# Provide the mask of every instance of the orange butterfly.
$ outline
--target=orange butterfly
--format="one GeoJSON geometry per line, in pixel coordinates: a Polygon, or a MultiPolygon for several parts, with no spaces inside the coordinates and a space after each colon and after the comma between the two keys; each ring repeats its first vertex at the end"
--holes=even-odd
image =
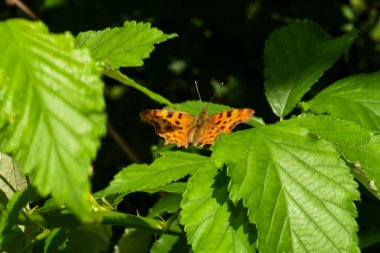
{"type": "Polygon", "coordinates": [[[197,116],[184,112],[169,110],[145,110],[140,113],[141,119],[144,122],[152,124],[155,128],[157,134],[165,139],[165,144],[175,143],[179,147],[183,146],[186,148],[191,144],[194,146],[200,145],[202,147],[207,144],[213,144],[220,133],[230,133],[235,126],[240,123],[245,122],[250,120],[255,111],[252,109],[233,109],[217,113],[210,116],[206,108],[197,116]]]}

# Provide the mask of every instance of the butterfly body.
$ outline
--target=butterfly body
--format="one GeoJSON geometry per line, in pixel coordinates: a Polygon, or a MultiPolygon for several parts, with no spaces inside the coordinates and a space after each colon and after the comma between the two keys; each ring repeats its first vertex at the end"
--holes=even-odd
{"type": "Polygon", "coordinates": [[[141,119],[143,121],[152,124],[155,128],[157,134],[165,139],[165,144],[175,143],[179,147],[184,146],[186,149],[190,144],[194,146],[200,145],[202,147],[207,144],[213,144],[214,141],[220,133],[230,133],[235,126],[239,123],[249,121],[254,113],[254,109],[234,109],[221,112],[209,116],[208,110],[206,108],[197,116],[184,112],[169,110],[146,110],[140,113],[141,119]]]}

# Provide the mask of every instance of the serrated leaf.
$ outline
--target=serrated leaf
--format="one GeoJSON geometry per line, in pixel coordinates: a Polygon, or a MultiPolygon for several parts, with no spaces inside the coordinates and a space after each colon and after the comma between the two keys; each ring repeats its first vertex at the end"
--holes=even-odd
{"type": "Polygon", "coordinates": [[[80,48],[89,48],[94,59],[98,61],[105,61],[113,68],[139,66],[143,65],[143,59],[147,58],[154,48],[154,44],[160,43],[176,36],[176,34],[165,34],[157,28],[151,28],[149,23],[138,23],[134,21],[129,22],[125,22],[123,27],[107,28],[101,31],[91,31],[79,33],[76,39],[76,45],[80,48]]]}
{"type": "Polygon", "coordinates": [[[13,161],[12,158],[3,153],[0,152],[0,188],[6,195],[9,200],[12,197],[15,192],[24,189],[27,185],[27,181],[26,177],[21,175],[16,165],[13,161]]]}
{"type": "Polygon", "coordinates": [[[321,92],[312,100],[303,104],[303,108],[306,110],[311,110],[318,113],[326,113],[361,124],[367,128],[373,130],[380,130],[380,72],[377,72],[369,74],[361,74],[348,77],[338,81],[328,87],[321,92]]]}
{"type": "Polygon", "coordinates": [[[244,206],[249,209],[249,219],[256,224],[258,231],[258,247],[260,252],[358,252],[357,225],[355,221],[356,211],[353,201],[359,198],[357,185],[344,162],[340,158],[339,153],[326,141],[315,138],[304,128],[296,126],[286,126],[280,124],[265,126],[222,136],[213,146],[214,151],[212,158],[219,164],[226,163],[231,181],[230,188],[230,198],[235,202],[243,198],[244,206]]]}
{"type": "Polygon", "coordinates": [[[252,236],[255,232],[253,227],[248,224],[245,208],[236,209],[229,200],[227,191],[228,179],[223,171],[220,174],[214,164],[209,164],[209,166],[203,168],[191,177],[188,182],[188,190],[184,193],[184,198],[181,204],[182,211],[180,215],[180,221],[185,227],[187,233],[188,243],[191,244],[194,252],[253,252],[255,248],[254,238],[252,236]],[[231,211],[235,208],[235,212],[231,211]]]}
{"type": "Polygon", "coordinates": [[[182,152],[168,152],[170,151],[164,153],[162,157],[157,159],[151,165],[141,164],[133,164],[123,169],[115,176],[114,180],[110,182],[110,184],[105,190],[104,195],[106,196],[112,194],[121,193],[125,194],[136,191],[143,191],[160,187],[172,182],[180,179],[212,163],[208,158],[200,155],[182,152]]]}
{"type": "Polygon", "coordinates": [[[314,134],[330,142],[342,152],[342,156],[353,164],[352,170],[356,178],[370,191],[378,198],[380,198],[379,190],[380,186],[380,173],[379,169],[380,159],[380,136],[378,132],[371,131],[356,123],[339,118],[323,115],[316,116],[314,115],[301,115],[300,117],[290,120],[290,124],[294,123],[307,128],[314,134]]]}
{"type": "Polygon", "coordinates": [[[266,67],[264,73],[266,79],[265,84],[266,96],[275,114],[282,118],[292,111],[303,96],[310,88],[339,57],[346,52],[357,36],[357,31],[352,31],[339,37],[333,38],[325,32],[315,23],[308,21],[294,23],[274,31],[270,36],[266,43],[264,51],[264,59],[266,67]]]}
{"type": "Polygon", "coordinates": [[[10,20],[0,23],[0,47],[4,52],[0,60],[0,128],[0,148],[7,153],[13,153],[13,157],[19,166],[20,171],[25,174],[29,174],[33,184],[43,196],[50,194],[60,203],[64,203],[82,218],[88,217],[91,211],[89,198],[90,188],[88,177],[90,162],[95,156],[98,147],[100,143],[99,139],[105,132],[105,121],[103,93],[103,84],[100,78],[101,69],[97,68],[87,50],[79,50],[74,48],[74,38],[68,33],[59,35],[49,34],[47,28],[40,22],[31,22],[23,20],[10,20]]]}
{"type": "Polygon", "coordinates": [[[82,225],[68,232],[68,239],[66,251],[68,253],[84,252],[88,253],[92,253],[105,252],[109,247],[110,241],[112,234],[112,230],[110,225],[105,225],[98,224],[94,225],[82,225]]]}

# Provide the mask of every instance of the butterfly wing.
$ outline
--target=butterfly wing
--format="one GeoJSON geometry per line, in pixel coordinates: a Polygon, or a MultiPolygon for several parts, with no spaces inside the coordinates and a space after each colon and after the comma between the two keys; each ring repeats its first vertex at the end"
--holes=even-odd
{"type": "Polygon", "coordinates": [[[245,109],[234,109],[214,114],[214,115],[210,116],[208,123],[205,127],[202,137],[201,146],[208,144],[213,144],[215,140],[220,133],[230,133],[236,125],[240,123],[245,122],[250,120],[255,111],[252,109],[247,108],[245,109]]]}
{"type": "Polygon", "coordinates": [[[165,139],[165,144],[175,143],[178,147],[183,146],[187,148],[189,144],[188,141],[188,133],[194,125],[196,117],[192,115],[185,112],[174,111],[170,110],[146,110],[140,113],[141,119],[144,123],[145,122],[152,124],[155,128],[157,134],[165,139]]]}

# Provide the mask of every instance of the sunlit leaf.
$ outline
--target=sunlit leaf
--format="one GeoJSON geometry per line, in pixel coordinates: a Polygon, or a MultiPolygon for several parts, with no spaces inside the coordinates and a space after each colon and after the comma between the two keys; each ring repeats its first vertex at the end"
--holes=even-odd
{"type": "Polygon", "coordinates": [[[101,69],[97,67],[91,58],[87,50],[74,49],[74,39],[69,33],[63,34],[49,34],[47,28],[40,22],[31,22],[23,20],[10,20],[0,23],[0,47],[4,51],[0,60],[0,125],[0,149],[5,152],[11,153],[21,172],[29,175],[33,184],[44,197],[50,194],[60,203],[66,204],[82,218],[87,218],[91,211],[89,198],[90,188],[88,177],[91,161],[95,155],[100,142],[99,138],[105,133],[105,121],[103,93],[103,84],[100,78],[101,69]]]}
{"type": "Polygon", "coordinates": [[[104,193],[105,196],[112,194],[119,193],[125,194],[136,191],[149,191],[149,189],[160,187],[182,178],[206,166],[210,166],[211,161],[206,157],[195,154],[180,152],[165,152],[162,157],[157,159],[151,165],[143,164],[134,164],[125,168],[116,175],[114,179],[106,189],[104,193]]]}
{"type": "Polygon", "coordinates": [[[136,66],[141,66],[143,63],[143,59],[147,58],[154,48],[154,45],[176,36],[176,34],[165,34],[160,30],[156,28],[151,28],[149,23],[138,23],[134,21],[129,22],[125,22],[123,27],[109,28],[99,31],[91,31],[79,33],[76,39],[77,46],[81,48],[89,48],[94,59],[98,61],[105,61],[113,68],[136,66]]]}
{"type": "Polygon", "coordinates": [[[356,211],[353,201],[359,198],[357,186],[345,163],[340,159],[340,155],[332,145],[325,141],[315,138],[304,128],[296,126],[285,126],[280,124],[260,127],[222,136],[213,146],[214,151],[213,156],[217,164],[227,163],[228,175],[231,179],[230,188],[230,198],[235,202],[243,198],[244,206],[249,209],[249,219],[256,224],[258,231],[258,247],[261,252],[326,252],[335,251],[358,252],[357,246],[358,240],[356,234],[358,228],[355,221],[356,211]]]}
{"type": "Polygon", "coordinates": [[[380,172],[379,168],[380,160],[380,136],[377,132],[369,130],[357,123],[339,118],[323,115],[316,116],[314,115],[303,115],[288,122],[293,125],[295,123],[307,128],[314,134],[332,143],[342,154],[346,160],[352,163],[352,172],[361,183],[378,198],[380,198],[379,190],[380,186],[380,172]]]}
{"type": "Polygon", "coordinates": [[[312,100],[303,104],[304,110],[311,110],[318,113],[326,113],[356,122],[372,130],[380,130],[380,72],[377,72],[369,74],[361,74],[348,77],[338,81],[328,87],[321,92],[312,100]]]}

